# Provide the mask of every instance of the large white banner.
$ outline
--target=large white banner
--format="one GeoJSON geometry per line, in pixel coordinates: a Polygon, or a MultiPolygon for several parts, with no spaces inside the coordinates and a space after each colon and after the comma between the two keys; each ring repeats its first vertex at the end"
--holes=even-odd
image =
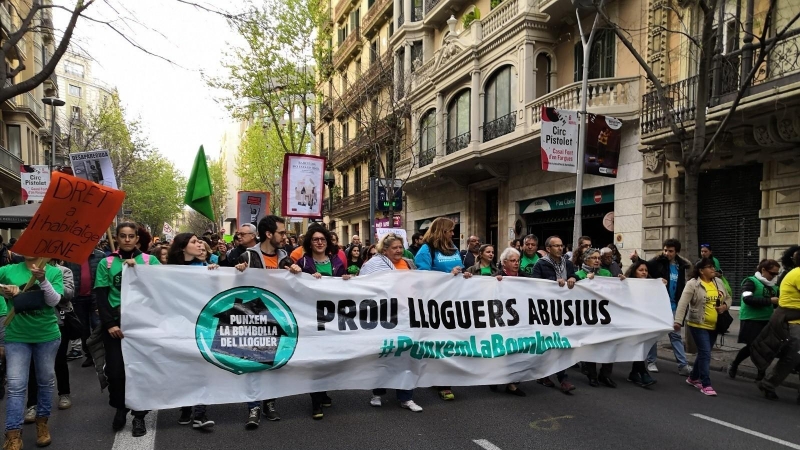
{"type": "Polygon", "coordinates": [[[667,292],[659,280],[594,279],[582,281],[571,290],[548,281],[506,277],[501,282],[492,277],[463,278],[439,273],[415,271],[389,271],[347,280],[291,274],[286,271],[249,270],[244,273],[225,268],[212,271],[194,267],[138,266],[125,269],[122,288],[122,322],[127,406],[136,410],[161,409],[188,405],[243,402],[325,390],[423,387],[437,385],[484,385],[536,379],[567,368],[579,361],[609,362],[643,360],[652,343],[673,325],[667,292]]]}

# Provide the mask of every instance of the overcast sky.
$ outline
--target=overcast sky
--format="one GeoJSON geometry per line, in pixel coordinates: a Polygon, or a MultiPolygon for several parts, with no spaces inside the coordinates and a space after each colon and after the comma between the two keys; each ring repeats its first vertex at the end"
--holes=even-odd
{"type": "MultiPolygon", "coordinates": [[[[222,17],[173,0],[100,0],[87,11],[87,15],[100,19],[116,21],[115,25],[131,39],[149,51],[174,61],[175,65],[145,53],[127,42],[107,26],[80,19],[73,41],[94,58],[93,73],[95,77],[118,88],[123,103],[130,118],[140,117],[151,143],[170,159],[188,176],[197,150],[202,143],[208,156],[218,157],[223,131],[232,120],[226,109],[215,101],[222,93],[213,91],[207,87],[201,75],[201,70],[208,74],[223,74],[220,62],[230,45],[239,43],[238,37],[222,17]],[[144,25],[138,25],[131,20],[120,21],[120,17],[134,19],[144,25]]],[[[213,1],[229,10],[243,7],[243,0],[213,1]]],[[[63,29],[68,19],[66,13],[56,13],[56,25],[63,29]]],[[[209,5],[213,2],[197,0],[198,4],[209,5]]],[[[62,4],[75,4],[73,0],[65,0],[62,4]]]]}

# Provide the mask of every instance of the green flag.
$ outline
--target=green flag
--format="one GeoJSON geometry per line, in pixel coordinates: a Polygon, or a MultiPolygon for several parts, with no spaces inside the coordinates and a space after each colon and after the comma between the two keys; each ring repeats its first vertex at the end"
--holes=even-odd
{"type": "Polygon", "coordinates": [[[196,156],[190,177],[187,185],[184,203],[213,222],[215,219],[211,201],[212,187],[208,168],[203,146],[201,146],[196,156]]]}

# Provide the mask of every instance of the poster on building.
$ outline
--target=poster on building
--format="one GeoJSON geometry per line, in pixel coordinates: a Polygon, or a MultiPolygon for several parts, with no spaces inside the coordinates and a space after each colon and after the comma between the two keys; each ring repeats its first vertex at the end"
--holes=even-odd
{"type": "Polygon", "coordinates": [[[44,198],[50,183],[50,168],[46,165],[21,165],[20,169],[21,191],[22,199],[23,203],[30,201],[42,201],[44,198]]]}
{"type": "Polygon", "coordinates": [[[577,111],[559,109],[542,106],[541,117],[541,149],[542,171],[575,173],[577,168],[578,132],[577,111]]]}
{"type": "Polygon", "coordinates": [[[238,191],[237,196],[237,223],[241,226],[242,224],[249,223],[256,225],[262,217],[266,216],[269,210],[270,193],[259,191],[238,191]]]}
{"type": "Polygon", "coordinates": [[[593,114],[588,114],[586,150],[584,157],[584,173],[616,178],[620,152],[622,121],[613,117],[593,114]]]}
{"type": "Polygon", "coordinates": [[[108,150],[99,150],[86,152],[70,153],[70,159],[74,176],[105,186],[117,189],[117,184],[112,162],[108,150]]]}
{"type": "Polygon", "coordinates": [[[326,162],[324,157],[296,154],[286,154],[284,158],[282,184],[282,215],[286,217],[297,217],[322,219],[323,178],[326,162]]]}
{"type": "Polygon", "coordinates": [[[402,225],[402,220],[400,215],[395,214],[391,219],[387,217],[381,218],[375,218],[375,229],[392,228],[400,228],[402,225]]]}

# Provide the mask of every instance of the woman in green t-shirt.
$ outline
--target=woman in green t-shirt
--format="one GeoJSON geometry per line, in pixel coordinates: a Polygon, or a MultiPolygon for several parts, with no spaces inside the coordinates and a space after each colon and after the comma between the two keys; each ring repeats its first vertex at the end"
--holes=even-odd
{"type": "Polygon", "coordinates": [[[356,245],[352,245],[347,251],[346,260],[346,270],[348,274],[353,275],[358,275],[359,271],[363,264],[363,260],[361,254],[361,247],[356,245]]]}
{"type": "Polygon", "coordinates": [[[30,366],[33,359],[39,392],[36,410],[37,446],[48,446],[51,441],[47,423],[50,414],[55,376],[54,363],[61,339],[54,307],[61,299],[63,292],[63,278],[60,270],[50,265],[37,266],[38,258],[25,257],[25,262],[0,267],[0,289],[5,298],[0,315],[4,315],[7,310],[5,345],[7,372],[8,396],[6,403],[6,426],[5,443],[10,446],[21,445],[21,431],[30,366]],[[44,297],[34,298],[18,296],[32,277],[36,280],[30,291],[41,290],[44,297]]]}
{"type": "MultiPolygon", "coordinates": [[[[139,239],[138,226],[131,222],[122,222],[116,228],[117,251],[99,262],[97,269],[94,291],[101,323],[102,334],[105,351],[105,364],[104,371],[107,379],[110,399],[109,404],[117,410],[111,426],[116,432],[125,427],[128,410],[125,405],[125,379],[124,362],[121,347],[121,341],[124,337],[120,324],[121,287],[124,266],[134,266],[138,264],[159,265],[158,259],[142,253],[137,246],[139,239]]],[[[132,411],[132,436],[137,437],[147,434],[144,419],[148,411],[132,411]]]]}
{"type": "Polygon", "coordinates": [[[497,276],[501,272],[494,261],[495,251],[493,244],[485,244],[480,247],[478,259],[474,265],[468,268],[464,274],[464,278],[468,278],[473,275],[488,276],[497,276]]]}

